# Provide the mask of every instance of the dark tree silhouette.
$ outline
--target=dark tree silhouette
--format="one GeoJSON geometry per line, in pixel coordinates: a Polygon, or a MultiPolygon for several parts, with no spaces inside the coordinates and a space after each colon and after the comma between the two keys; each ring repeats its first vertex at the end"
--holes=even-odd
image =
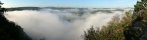
{"type": "MultiPolygon", "coordinates": [[[[20,26],[15,24],[15,23],[10,21],[5,18],[4,13],[6,10],[5,8],[1,8],[1,5],[0,7],[0,40],[31,40],[31,38],[26,35],[26,34],[20,26]]],[[[4,4],[2,3],[0,3],[0,4],[4,4]]]]}

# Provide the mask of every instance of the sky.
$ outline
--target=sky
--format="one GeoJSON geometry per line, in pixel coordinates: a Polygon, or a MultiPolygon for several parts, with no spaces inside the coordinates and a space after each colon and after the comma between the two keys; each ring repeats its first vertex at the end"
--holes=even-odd
{"type": "Polygon", "coordinates": [[[25,7],[29,6],[34,7],[51,7],[49,6],[54,7],[77,7],[92,8],[120,8],[124,7],[122,8],[128,7],[132,7],[136,4],[136,0],[0,0],[1,2],[6,3],[2,6],[5,7],[25,7]]]}

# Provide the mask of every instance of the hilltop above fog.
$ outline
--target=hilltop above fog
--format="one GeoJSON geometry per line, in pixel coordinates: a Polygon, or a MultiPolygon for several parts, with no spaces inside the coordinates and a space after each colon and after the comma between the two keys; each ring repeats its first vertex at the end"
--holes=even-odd
{"type": "Polygon", "coordinates": [[[112,13],[114,11],[129,11],[127,10],[133,11],[133,8],[79,8],[65,7],[16,7],[12,8],[7,8],[8,11],[15,11],[28,10],[37,10],[46,9],[55,10],[67,12],[73,13],[80,12],[87,12],[92,13],[101,12],[112,13]]]}

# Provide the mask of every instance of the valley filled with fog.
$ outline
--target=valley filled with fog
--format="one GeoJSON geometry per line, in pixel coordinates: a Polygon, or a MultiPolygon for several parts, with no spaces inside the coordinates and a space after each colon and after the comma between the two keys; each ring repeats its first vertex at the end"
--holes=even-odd
{"type": "Polygon", "coordinates": [[[124,16],[125,12],[130,11],[130,10],[133,11],[132,9],[128,8],[41,8],[38,10],[16,10],[5,12],[5,14],[4,14],[7,19],[14,22],[22,27],[27,34],[32,38],[34,39],[32,40],[83,40],[84,31],[88,31],[86,30],[92,27],[101,29],[102,28],[104,28],[102,27],[106,25],[113,19],[111,18],[116,18],[118,20],[122,20],[120,19],[124,16]]]}

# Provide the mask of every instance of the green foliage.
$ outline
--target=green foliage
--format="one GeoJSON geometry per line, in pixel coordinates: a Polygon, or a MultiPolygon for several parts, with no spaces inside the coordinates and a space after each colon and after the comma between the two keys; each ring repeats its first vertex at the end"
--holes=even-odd
{"type": "Polygon", "coordinates": [[[85,33],[85,40],[147,40],[146,38],[147,38],[146,36],[147,32],[146,34],[147,28],[146,30],[147,26],[147,7],[145,7],[147,4],[146,5],[147,1],[147,0],[140,0],[142,1],[138,1],[137,4],[133,7],[135,7],[134,10],[133,16],[130,12],[126,12],[126,15],[122,18],[123,19],[119,21],[114,19],[112,19],[114,20],[110,22],[109,25],[108,25],[104,27],[100,30],[94,30],[94,28],[89,29],[88,32],[85,33]]]}
{"type": "Polygon", "coordinates": [[[138,1],[136,5],[134,6],[135,8],[134,9],[134,13],[132,14],[137,14],[133,16],[135,21],[137,17],[138,18],[143,18],[140,20],[147,21],[147,15],[146,17],[147,13],[147,0],[140,0],[142,1],[138,1]],[[143,5],[144,5],[144,6],[143,7],[143,5]]]}
{"type": "Polygon", "coordinates": [[[125,40],[124,31],[129,25],[131,25],[132,18],[132,14],[129,13],[131,12],[126,12],[126,14],[123,18],[123,19],[119,21],[115,21],[115,19],[108,24],[110,25],[105,26],[100,30],[94,30],[93,26],[92,28],[87,31],[89,32],[85,32],[85,40],[125,40]]]}
{"type": "Polygon", "coordinates": [[[138,1],[136,5],[134,5],[134,8],[135,6],[134,11],[137,12],[142,9],[143,9],[143,4],[142,6],[143,3],[138,1]]]}
{"type": "Polygon", "coordinates": [[[147,0],[140,0],[143,2],[147,2],[147,0]]]}
{"type": "Polygon", "coordinates": [[[83,39],[88,40],[99,40],[97,39],[98,35],[96,31],[96,29],[95,31],[93,27],[91,28],[86,32],[85,31],[85,36],[84,34],[85,38],[83,39]]]}
{"type": "Polygon", "coordinates": [[[143,36],[146,36],[146,32],[147,22],[146,23],[147,19],[147,15],[146,17],[147,13],[147,3],[146,5],[147,1],[147,0],[141,0],[139,3],[139,0],[135,6],[135,9],[133,10],[135,10],[133,14],[136,14],[132,16],[134,17],[132,18],[134,18],[132,22],[132,25],[131,25],[127,28],[125,32],[126,38],[128,40],[143,40],[141,39],[146,40],[147,40],[146,38],[147,38],[147,37],[145,37],[143,36]]]}

